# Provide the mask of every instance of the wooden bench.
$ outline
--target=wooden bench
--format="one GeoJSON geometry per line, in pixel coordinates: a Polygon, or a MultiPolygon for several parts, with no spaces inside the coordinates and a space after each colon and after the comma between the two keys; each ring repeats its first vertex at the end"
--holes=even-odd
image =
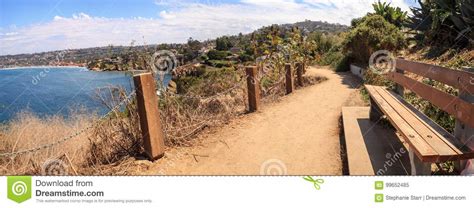
{"type": "Polygon", "coordinates": [[[342,107],[342,117],[344,129],[344,136],[341,140],[341,144],[344,149],[346,154],[343,160],[348,162],[343,164],[343,174],[356,175],[405,175],[409,174],[410,161],[408,157],[408,146],[400,142],[399,135],[389,129],[370,121],[369,117],[370,107],[357,107],[352,106],[348,107],[342,107]]]}
{"type": "Polygon", "coordinates": [[[387,73],[386,76],[389,80],[396,82],[397,93],[388,90],[384,87],[379,86],[365,85],[370,97],[371,108],[369,117],[373,122],[378,122],[384,114],[409,145],[409,152],[412,175],[420,175],[431,174],[431,164],[449,161],[458,161],[474,158],[474,152],[466,144],[470,139],[474,139],[472,132],[474,125],[474,107],[472,98],[474,91],[474,73],[464,71],[454,70],[442,67],[409,61],[402,59],[396,59],[396,71],[387,73]],[[402,97],[405,89],[409,90],[456,118],[456,137],[431,120],[425,115],[406,102],[402,97]],[[460,90],[460,96],[457,97],[446,93],[405,75],[405,71],[449,85],[460,90]]]}

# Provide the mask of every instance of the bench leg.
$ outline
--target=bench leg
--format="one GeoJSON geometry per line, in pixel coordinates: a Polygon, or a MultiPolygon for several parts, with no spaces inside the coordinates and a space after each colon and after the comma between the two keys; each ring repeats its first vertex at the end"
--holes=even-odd
{"type": "Polygon", "coordinates": [[[370,99],[370,111],[369,116],[370,120],[374,122],[378,122],[379,120],[383,115],[382,111],[380,109],[371,96],[370,99]]]}
{"type": "MultiPolygon", "coordinates": [[[[454,134],[455,138],[459,140],[461,143],[466,145],[472,151],[474,151],[474,128],[466,125],[461,122],[457,119],[455,125],[454,134]]],[[[461,160],[454,162],[455,166],[455,169],[461,173],[466,167],[466,165],[469,160],[461,160]]],[[[474,162],[474,160],[471,160],[471,162],[474,162]]]]}
{"type": "Polygon", "coordinates": [[[431,175],[431,163],[422,162],[418,157],[411,147],[409,149],[409,154],[411,169],[411,175],[431,175]]]}

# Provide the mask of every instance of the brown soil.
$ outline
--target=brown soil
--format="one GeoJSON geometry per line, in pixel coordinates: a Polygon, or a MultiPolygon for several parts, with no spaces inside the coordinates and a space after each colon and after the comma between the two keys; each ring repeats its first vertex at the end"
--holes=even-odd
{"type": "Polygon", "coordinates": [[[197,144],[190,147],[182,147],[169,149],[163,158],[155,162],[145,169],[141,169],[139,174],[191,175],[258,175],[263,174],[314,175],[340,175],[342,171],[339,136],[338,120],[341,114],[342,105],[364,105],[357,91],[360,81],[349,73],[337,73],[325,68],[310,67],[307,71],[308,74],[321,76],[329,78],[325,82],[297,90],[293,94],[283,97],[279,102],[266,105],[258,112],[244,115],[235,119],[223,127],[207,130],[199,136],[197,144]]]}

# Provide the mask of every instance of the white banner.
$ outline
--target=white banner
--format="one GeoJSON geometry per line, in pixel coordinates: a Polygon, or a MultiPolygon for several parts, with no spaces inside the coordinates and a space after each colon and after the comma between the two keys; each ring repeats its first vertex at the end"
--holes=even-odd
{"type": "Polygon", "coordinates": [[[5,191],[0,191],[0,203],[1,207],[13,208],[18,207],[46,207],[50,208],[79,207],[115,207],[132,207],[136,208],[145,207],[240,207],[338,207],[342,206],[361,207],[428,207],[432,208],[459,207],[470,207],[474,202],[473,177],[450,176],[428,177],[350,177],[320,176],[307,177],[297,176],[190,176],[98,177],[9,177],[3,176],[0,180],[0,187],[5,187],[5,191]]]}

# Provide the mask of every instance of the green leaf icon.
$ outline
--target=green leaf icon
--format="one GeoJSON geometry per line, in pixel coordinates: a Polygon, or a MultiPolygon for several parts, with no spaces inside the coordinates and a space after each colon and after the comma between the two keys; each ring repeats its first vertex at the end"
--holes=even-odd
{"type": "Polygon", "coordinates": [[[32,179],[31,176],[8,176],[7,179],[7,198],[18,203],[21,203],[31,198],[31,183],[32,179]]]}

